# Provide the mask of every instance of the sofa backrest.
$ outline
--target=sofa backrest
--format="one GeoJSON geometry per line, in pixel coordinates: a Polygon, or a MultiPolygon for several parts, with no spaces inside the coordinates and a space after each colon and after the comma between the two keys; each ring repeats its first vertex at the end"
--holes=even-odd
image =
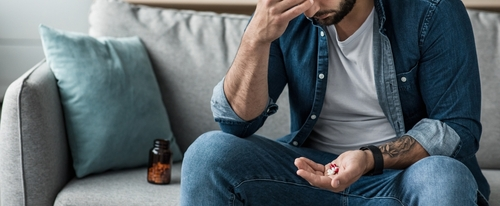
{"type": "MultiPolygon", "coordinates": [[[[89,34],[93,36],[112,36],[116,37],[139,36],[148,50],[163,97],[174,135],[183,153],[187,148],[198,136],[207,131],[220,129],[218,124],[214,121],[210,107],[210,101],[213,88],[223,77],[229,68],[235,55],[245,28],[250,17],[245,15],[224,14],[220,15],[210,12],[199,12],[158,8],[131,4],[115,0],[100,0],[93,3],[89,17],[90,27],[89,34]]],[[[287,106],[283,106],[277,114],[270,117],[268,123],[258,133],[274,138],[285,135],[289,129],[287,106]]]]}
{"type": "MultiPolygon", "coordinates": [[[[242,35],[250,17],[246,15],[220,14],[158,8],[139,5],[134,5],[117,0],[100,0],[94,2],[91,8],[90,19],[90,36],[139,36],[147,48],[157,76],[175,137],[183,151],[201,134],[207,131],[220,129],[213,119],[210,107],[210,99],[213,87],[218,83],[225,74],[230,66],[235,55],[242,35]]],[[[483,133],[478,159],[483,168],[500,168],[500,127],[500,94],[497,90],[500,86],[500,30],[500,14],[496,13],[469,10],[469,15],[474,29],[477,46],[483,93],[482,115],[483,133]]],[[[274,139],[289,133],[289,113],[288,96],[286,89],[278,102],[279,108],[278,113],[270,117],[262,129],[258,133],[274,139]]]]}
{"type": "Polygon", "coordinates": [[[480,71],[482,87],[482,105],[481,120],[483,128],[479,151],[477,155],[480,166],[484,169],[500,169],[500,80],[500,13],[479,11],[473,10],[468,10],[469,15],[474,31],[476,45],[480,71]]]}

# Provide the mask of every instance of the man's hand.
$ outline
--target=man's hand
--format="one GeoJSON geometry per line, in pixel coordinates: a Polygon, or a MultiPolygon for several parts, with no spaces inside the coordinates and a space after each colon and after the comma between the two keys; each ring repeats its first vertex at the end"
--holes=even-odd
{"type": "MultiPolygon", "coordinates": [[[[337,159],[330,162],[339,166],[339,172],[335,175],[329,175],[325,172],[329,169],[330,164],[322,165],[314,162],[304,157],[298,158],[294,162],[298,169],[297,174],[307,180],[311,185],[336,192],[339,192],[344,190],[360,178],[361,176],[374,168],[374,160],[373,155],[370,150],[355,150],[342,153],[337,159]]],[[[404,169],[423,158],[430,156],[427,152],[414,138],[405,135],[392,142],[379,146],[384,159],[384,168],[399,169],[404,169]]]]}
{"type": "Polygon", "coordinates": [[[316,163],[313,161],[304,157],[297,158],[294,163],[298,169],[297,174],[308,181],[312,185],[317,187],[335,192],[340,192],[344,190],[356,181],[373,167],[373,158],[370,151],[353,150],[355,151],[348,151],[342,154],[335,160],[330,163],[335,164],[340,167],[337,174],[332,175],[328,175],[326,171],[330,168],[330,164],[324,165],[316,163]]]}
{"type": "Polygon", "coordinates": [[[256,9],[245,33],[246,38],[249,38],[256,43],[261,43],[266,44],[272,42],[283,34],[290,21],[310,8],[313,4],[313,0],[259,0],[257,4],[256,9]]]}

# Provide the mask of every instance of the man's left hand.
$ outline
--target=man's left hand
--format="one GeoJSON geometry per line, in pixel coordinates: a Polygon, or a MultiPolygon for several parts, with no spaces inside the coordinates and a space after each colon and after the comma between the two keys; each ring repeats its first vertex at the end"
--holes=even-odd
{"type": "Polygon", "coordinates": [[[344,190],[360,178],[364,174],[373,168],[373,158],[370,151],[352,150],[354,151],[348,151],[344,153],[327,165],[322,165],[304,157],[297,158],[294,163],[298,169],[296,174],[307,180],[312,185],[317,187],[335,192],[340,192],[344,190]],[[330,168],[330,164],[336,164],[339,168],[338,173],[331,175],[327,175],[327,170],[330,168]]]}

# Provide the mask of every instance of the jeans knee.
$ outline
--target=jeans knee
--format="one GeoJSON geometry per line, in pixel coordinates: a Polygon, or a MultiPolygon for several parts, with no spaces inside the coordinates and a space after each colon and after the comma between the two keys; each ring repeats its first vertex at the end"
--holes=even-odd
{"type": "Polygon", "coordinates": [[[181,172],[181,182],[185,183],[180,185],[188,186],[183,188],[184,190],[196,188],[198,184],[205,185],[218,181],[219,181],[214,174],[218,171],[225,170],[224,168],[231,164],[224,160],[229,156],[231,156],[228,145],[231,138],[238,138],[219,131],[212,131],[203,134],[194,141],[188,148],[184,155],[181,172]]]}
{"type": "Polygon", "coordinates": [[[183,165],[188,165],[192,163],[198,165],[201,163],[206,163],[215,162],[212,160],[217,160],[226,156],[228,146],[225,145],[228,143],[227,139],[232,138],[238,138],[229,134],[219,131],[210,131],[199,136],[188,148],[184,155],[183,165]]]}
{"type": "MultiPolygon", "coordinates": [[[[431,180],[435,182],[441,182],[444,184],[451,184],[462,183],[465,181],[469,182],[471,181],[475,183],[474,177],[467,167],[464,164],[457,160],[449,157],[443,156],[432,156],[423,159],[413,165],[405,171],[409,176],[414,177],[411,181],[416,181],[422,183],[427,182],[431,180]]],[[[419,185],[427,185],[425,184],[416,184],[419,185]]]]}
{"type": "Polygon", "coordinates": [[[253,154],[252,152],[256,149],[252,143],[251,137],[246,138],[242,138],[220,131],[212,131],[203,134],[194,141],[189,147],[184,155],[183,166],[187,168],[192,166],[198,168],[218,168],[222,169],[226,167],[231,167],[238,164],[241,160],[243,158],[253,154]]]}
{"type": "Polygon", "coordinates": [[[188,148],[184,155],[181,172],[181,201],[186,204],[204,196],[210,196],[213,194],[225,194],[224,191],[226,191],[230,182],[228,174],[232,173],[231,168],[235,164],[229,160],[235,158],[233,147],[238,144],[238,137],[219,131],[212,131],[203,134],[194,141],[188,148]]]}
{"type": "Polygon", "coordinates": [[[429,200],[433,199],[443,201],[448,198],[451,201],[461,200],[467,202],[475,199],[477,190],[477,185],[472,174],[464,164],[457,160],[449,157],[441,156],[432,156],[423,159],[406,169],[403,176],[402,184],[406,191],[412,194],[407,196],[408,197],[412,196],[418,198],[422,201],[422,198],[429,200]]]}

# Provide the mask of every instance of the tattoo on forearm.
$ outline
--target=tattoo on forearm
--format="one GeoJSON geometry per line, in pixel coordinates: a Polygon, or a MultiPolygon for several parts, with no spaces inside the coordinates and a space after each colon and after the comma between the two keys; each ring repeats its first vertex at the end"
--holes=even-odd
{"type": "Polygon", "coordinates": [[[384,145],[382,145],[379,147],[382,153],[382,154],[386,154],[390,156],[392,158],[400,156],[405,154],[409,152],[416,142],[416,140],[409,136],[404,136],[394,141],[384,145]]]}

